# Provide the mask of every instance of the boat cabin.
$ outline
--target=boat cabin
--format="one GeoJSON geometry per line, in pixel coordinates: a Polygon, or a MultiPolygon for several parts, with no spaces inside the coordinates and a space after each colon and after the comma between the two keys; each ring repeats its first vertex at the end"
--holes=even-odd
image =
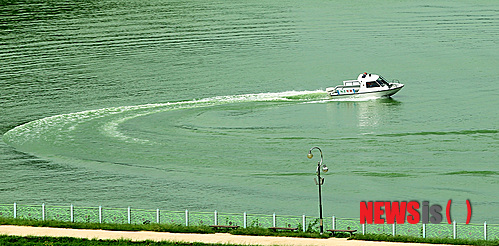
{"type": "Polygon", "coordinates": [[[362,87],[369,88],[380,87],[389,86],[389,83],[382,77],[378,75],[364,73],[359,75],[357,80],[362,87]]]}

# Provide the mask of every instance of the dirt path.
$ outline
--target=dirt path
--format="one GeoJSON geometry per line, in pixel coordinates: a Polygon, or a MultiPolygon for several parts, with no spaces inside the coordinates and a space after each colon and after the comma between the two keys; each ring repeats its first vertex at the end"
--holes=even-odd
{"type": "Polygon", "coordinates": [[[0,234],[6,235],[29,236],[27,235],[38,236],[69,237],[95,239],[127,239],[135,241],[143,241],[147,240],[162,241],[177,241],[190,242],[244,244],[249,245],[318,245],[343,246],[378,245],[403,246],[430,245],[435,246],[435,244],[390,243],[384,242],[359,241],[342,238],[317,239],[278,237],[244,236],[227,234],[228,233],[204,234],[192,234],[142,231],[138,232],[116,231],[94,230],[35,227],[1,225],[0,228],[0,234]]]}

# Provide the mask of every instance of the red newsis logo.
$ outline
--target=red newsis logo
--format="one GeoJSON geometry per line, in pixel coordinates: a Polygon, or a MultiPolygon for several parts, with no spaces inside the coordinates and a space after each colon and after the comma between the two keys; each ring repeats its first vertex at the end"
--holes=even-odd
{"type": "MultiPolygon", "coordinates": [[[[385,201],[371,201],[367,202],[363,200],[360,204],[360,223],[363,224],[395,224],[393,223],[402,224],[407,222],[411,224],[416,224],[420,222],[424,224],[432,223],[437,224],[441,222],[443,218],[442,213],[442,206],[436,204],[430,205],[429,201],[424,201],[421,203],[417,201],[403,201],[401,202],[397,201],[393,202],[385,201]]],[[[449,200],[446,208],[446,215],[448,223],[450,224],[452,220],[451,219],[450,209],[452,200],[449,200]]],[[[469,200],[466,200],[468,211],[466,224],[469,224],[471,217],[471,204],[469,200]]]]}

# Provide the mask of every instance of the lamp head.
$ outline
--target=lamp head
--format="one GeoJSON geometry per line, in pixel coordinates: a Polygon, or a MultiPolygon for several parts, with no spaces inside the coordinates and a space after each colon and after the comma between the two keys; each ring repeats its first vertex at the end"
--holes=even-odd
{"type": "Polygon", "coordinates": [[[313,156],[313,155],[310,150],[309,153],[308,152],[307,156],[310,160],[313,156]]]}
{"type": "Polygon", "coordinates": [[[324,173],[328,172],[328,167],[325,165],[323,165],[322,169],[324,173]]]}

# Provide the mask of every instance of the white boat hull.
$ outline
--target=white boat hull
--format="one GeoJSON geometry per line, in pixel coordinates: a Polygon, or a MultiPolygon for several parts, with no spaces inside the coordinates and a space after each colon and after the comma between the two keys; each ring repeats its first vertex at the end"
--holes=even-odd
{"type": "Polygon", "coordinates": [[[371,91],[364,92],[348,93],[341,94],[341,93],[337,94],[337,93],[328,92],[328,95],[332,98],[376,98],[389,97],[393,95],[402,89],[405,85],[401,84],[385,90],[371,91]]]}

